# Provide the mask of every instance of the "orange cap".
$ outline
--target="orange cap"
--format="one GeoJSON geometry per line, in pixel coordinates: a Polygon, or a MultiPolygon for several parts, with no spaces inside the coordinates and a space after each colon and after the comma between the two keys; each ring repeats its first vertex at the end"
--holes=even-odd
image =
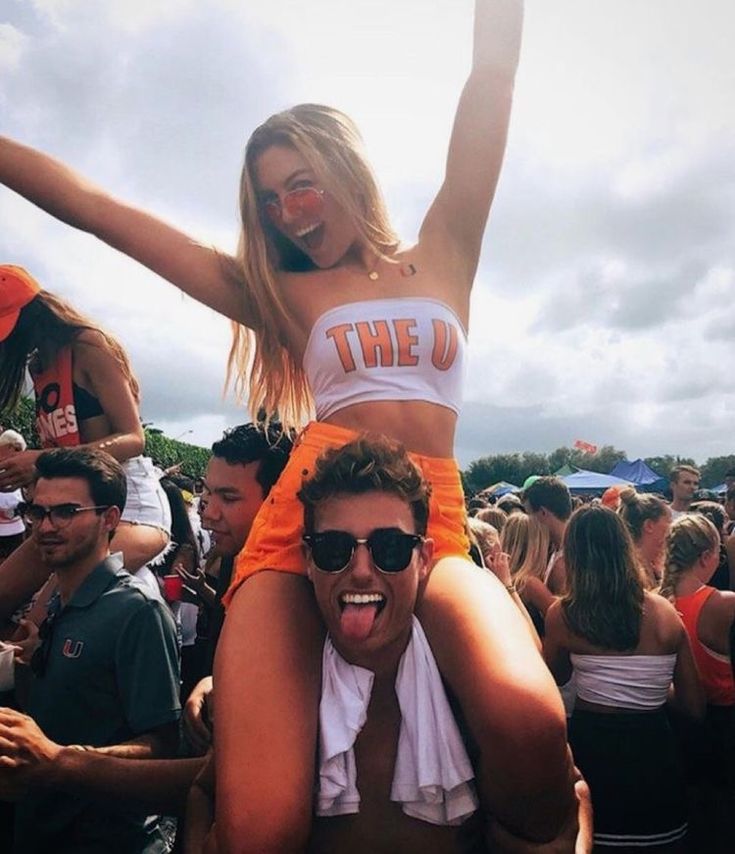
{"type": "Polygon", "coordinates": [[[29,303],[41,290],[40,286],[22,267],[11,265],[0,265],[0,341],[4,341],[10,334],[18,321],[21,309],[29,303]]]}

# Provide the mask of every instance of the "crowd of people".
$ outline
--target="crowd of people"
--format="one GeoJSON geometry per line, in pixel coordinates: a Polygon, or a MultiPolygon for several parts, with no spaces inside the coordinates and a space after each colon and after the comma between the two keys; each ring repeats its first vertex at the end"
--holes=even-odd
{"type": "Polygon", "coordinates": [[[729,652],[733,593],[710,589],[710,577],[730,556],[708,508],[692,514],[683,489],[670,506],[624,494],[622,512],[596,505],[574,511],[566,486],[553,478],[538,478],[518,499],[468,517],[453,448],[467,345],[470,293],[505,148],[522,28],[523,0],[476,0],[471,69],[457,108],[443,183],[412,246],[397,238],[353,121],[333,108],[306,103],[274,115],[254,131],[246,147],[240,190],[242,228],[236,256],[212,248],[98,188],[63,164],[28,146],[0,137],[0,182],[64,222],[95,235],[233,321],[228,374],[260,420],[234,428],[215,443],[201,487],[145,458],[138,383],[122,344],[16,265],[0,266],[0,411],[12,409],[30,377],[41,448],[28,450],[16,433],[0,438],[0,491],[12,545],[0,567],[1,677],[7,705],[0,710],[0,785],[6,846],[17,852],[200,852],[589,851],[592,846],[681,852],[686,842],[723,845],[722,818],[729,802],[733,691],[729,652]]]}

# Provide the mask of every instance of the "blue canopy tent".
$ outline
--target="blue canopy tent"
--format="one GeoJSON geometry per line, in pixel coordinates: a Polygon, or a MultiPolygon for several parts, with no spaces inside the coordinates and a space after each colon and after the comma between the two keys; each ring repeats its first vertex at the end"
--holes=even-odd
{"type": "Polygon", "coordinates": [[[572,493],[594,493],[601,494],[608,488],[612,486],[627,486],[631,485],[631,481],[618,477],[585,470],[580,470],[572,474],[564,477],[562,479],[572,493]]]}
{"type": "Polygon", "coordinates": [[[483,490],[483,492],[493,495],[498,498],[508,493],[517,493],[521,491],[521,488],[509,482],[501,481],[483,490]]]}
{"type": "Polygon", "coordinates": [[[617,463],[611,471],[609,475],[626,480],[634,484],[639,492],[662,492],[668,487],[668,479],[661,476],[653,470],[641,459],[631,461],[624,460],[617,463]]]}

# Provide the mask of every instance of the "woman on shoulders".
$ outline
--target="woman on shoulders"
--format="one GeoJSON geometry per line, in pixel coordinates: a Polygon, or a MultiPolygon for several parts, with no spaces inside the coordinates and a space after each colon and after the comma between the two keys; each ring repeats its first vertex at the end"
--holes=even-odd
{"type": "Polygon", "coordinates": [[[675,742],[664,709],[672,682],[675,702],[682,711],[695,717],[703,713],[703,699],[686,634],[673,607],[660,597],[644,590],[630,535],[619,516],[603,506],[588,505],[573,513],[565,534],[564,547],[570,590],[547,611],[544,657],[559,685],[564,683],[574,670],[578,695],[568,734],[576,762],[590,788],[595,818],[595,850],[631,850],[682,851],[687,828],[684,780],[678,761],[675,742]]]}
{"type": "Polygon", "coordinates": [[[498,821],[523,839],[552,840],[573,811],[572,775],[566,756],[564,721],[553,684],[544,672],[523,621],[501,584],[469,563],[461,480],[453,456],[472,283],[504,153],[522,25],[523,0],[476,0],[472,67],[457,110],[442,186],[425,216],[416,246],[403,245],[394,231],[353,121],[335,109],[309,103],[272,116],[253,133],[247,146],[240,187],[242,230],[236,259],[211,250],[159,220],[114,199],[57,162],[21,145],[0,140],[0,181],[64,221],[91,232],[235,322],[229,369],[239,393],[247,391],[251,411],[278,412],[286,426],[299,425],[311,410],[316,413],[254,525],[236,568],[215,668],[217,691],[217,825],[222,845],[259,851],[299,849],[308,837],[314,766],[322,627],[311,598],[301,546],[303,527],[296,492],[324,447],[346,444],[359,431],[381,432],[404,443],[433,486],[429,526],[437,557],[421,603],[421,617],[438,663],[468,714],[470,728],[481,744],[491,730],[500,748],[484,751],[479,775],[486,777],[498,821]],[[535,764],[534,775],[512,774],[524,757],[535,764]],[[514,786],[498,784],[513,776],[514,786]]]}
{"type": "MultiPolygon", "coordinates": [[[[124,552],[126,570],[133,573],[166,548],[170,534],[170,511],[150,461],[143,456],[144,436],[139,414],[139,387],[126,354],[118,341],[59,297],[43,289],[23,268],[5,264],[0,267],[0,411],[12,410],[20,396],[29,373],[36,399],[36,426],[43,448],[89,446],[107,451],[124,465],[129,492],[122,518],[111,543],[111,550],[124,552]]],[[[4,563],[0,572],[0,615],[6,618],[41,587],[48,575],[34,544],[30,539],[4,563]]],[[[0,474],[0,490],[9,491],[31,484],[35,476],[35,462],[42,450],[26,450],[4,460],[0,474]]]]}

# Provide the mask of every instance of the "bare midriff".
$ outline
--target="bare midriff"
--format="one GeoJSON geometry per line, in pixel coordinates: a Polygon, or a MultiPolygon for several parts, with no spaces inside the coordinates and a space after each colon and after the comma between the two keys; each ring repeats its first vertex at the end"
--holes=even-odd
{"type": "Polygon", "coordinates": [[[401,442],[407,450],[420,455],[443,458],[454,457],[454,439],[457,416],[450,408],[423,401],[375,401],[356,404],[342,409],[325,419],[326,423],[360,432],[380,433],[401,442]]]}

